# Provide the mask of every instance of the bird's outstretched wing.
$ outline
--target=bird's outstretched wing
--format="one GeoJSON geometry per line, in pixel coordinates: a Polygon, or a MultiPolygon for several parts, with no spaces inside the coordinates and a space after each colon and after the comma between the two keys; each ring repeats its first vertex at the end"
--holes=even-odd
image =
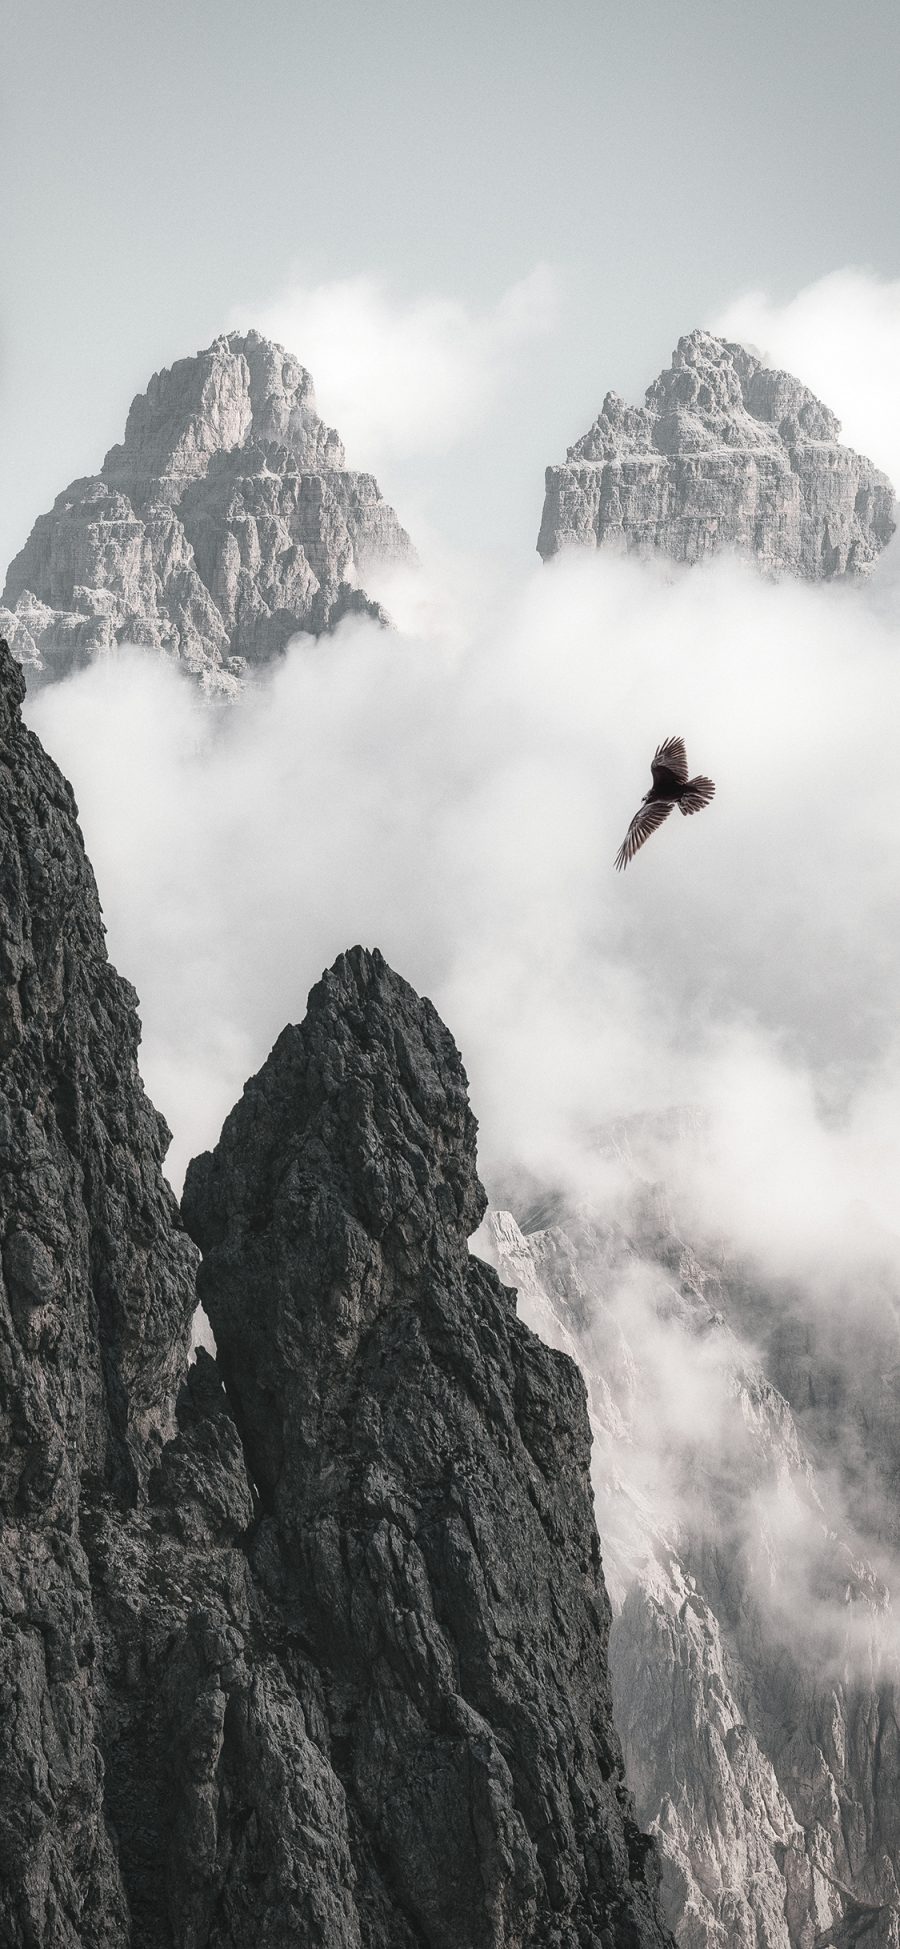
{"type": "Polygon", "coordinates": [[[655,801],[642,805],[630,823],[625,839],[615,859],[615,870],[623,870],[648,838],[667,817],[672,809],[672,801],[655,801]]]}
{"type": "Polygon", "coordinates": [[[651,771],[655,787],[665,783],[665,773],[670,774],[680,785],[688,781],[688,765],[684,740],[680,737],[671,737],[658,747],[651,764],[651,771]]]}

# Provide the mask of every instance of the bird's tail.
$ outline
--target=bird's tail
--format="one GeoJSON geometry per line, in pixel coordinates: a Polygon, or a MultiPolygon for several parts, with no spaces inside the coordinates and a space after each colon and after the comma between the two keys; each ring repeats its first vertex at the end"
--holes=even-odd
{"type": "Polygon", "coordinates": [[[686,816],[702,809],[709,804],[715,794],[715,784],[708,778],[701,775],[689,781],[686,790],[678,801],[681,812],[686,816]]]}

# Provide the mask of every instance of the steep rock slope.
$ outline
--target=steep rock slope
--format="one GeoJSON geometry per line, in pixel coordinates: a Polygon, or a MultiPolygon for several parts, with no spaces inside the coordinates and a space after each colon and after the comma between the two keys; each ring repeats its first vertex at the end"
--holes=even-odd
{"type": "Polygon", "coordinates": [[[18,716],[24,688],[21,671],[0,642],[0,1460],[0,1691],[0,1939],[13,1945],[115,1943],[127,1941],[127,1905],[104,1805],[97,1627],[82,1525],[92,1504],[103,1499],[117,1521],[135,1503],[164,1442],[175,1432],[174,1397],[187,1363],[195,1258],[160,1168],[169,1133],[143,1094],[136,1064],[138,1032],[134,993],[107,963],[97,889],[84,855],[71,790],[18,716]]]}
{"type": "Polygon", "coordinates": [[[789,572],[814,581],[867,571],[893,532],[893,491],[887,478],[862,456],[839,444],[840,423],[797,378],[767,367],[744,348],[696,330],[679,341],[670,366],[649,386],[643,407],[629,407],[616,393],[608,393],[595,424],[568,452],[564,465],[548,467],[538,550],[545,561],[567,545],[610,546],[640,553],[662,552],[680,562],[695,563],[726,547],[749,554],[768,572],[789,572]]]}
{"type": "Polygon", "coordinates": [[[157,374],[130,407],[124,441],[109,451],[98,475],[73,482],[40,519],[7,573],[0,624],[33,683],[62,675],[125,641],[148,645],[181,662],[212,692],[234,693],[247,669],[277,655],[296,631],[323,632],[352,609],[383,613],[365,595],[360,582],[373,561],[409,559],[412,552],[408,538],[370,475],[346,471],[342,442],[317,416],[311,377],[296,358],[255,332],[219,337],[209,348],[157,374]]]}
{"type": "Polygon", "coordinates": [[[160,1170],[167,1134],[139,1084],[134,994],[107,964],[98,899],[68,787],[21,721],[22,672],[0,644],[0,1389],[0,1940],[16,1949],[435,1949],[447,1944],[659,1949],[670,1940],[655,1910],[653,1856],[633,1820],[611,1715],[606,1643],[609,1616],[591,1507],[584,1389],[573,1363],[545,1349],[515,1319],[513,1296],[467,1255],[467,1235],[483,1211],[463,1069],[448,1031],[376,955],[346,955],[313,993],[306,1026],[287,1030],[228,1122],[217,1152],[192,1167],[187,1212],[208,1249],[203,1288],[221,1340],[224,1373],[206,1353],[187,1366],[196,1259],[160,1170]]]}
{"type": "Polygon", "coordinates": [[[830,1352],[807,1319],[795,1399],[788,1400],[768,1377],[773,1351],[762,1332],[763,1367],[746,1337],[770,1311],[783,1333],[786,1294],[768,1294],[736,1266],[704,1263],[679,1236],[663,1201],[640,1193],[628,1225],[611,1227],[572,1207],[525,1235],[509,1213],[491,1213],[487,1227],[494,1262],[518,1287],[521,1314],[548,1340],[578,1355],[587,1380],[594,1437],[594,1480],[607,1575],[615,1610],[610,1653],[616,1715],[640,1817],[656,1832],[662,1852],[664,1911],[682,1949],[821,1949],[865,1939],[875,1949],[895,1949],[900,1940],[900,1745],[890,1593],[865,1553],[866,1540],[849,1520],[835,1446],[820,1449],[816,1411],[831,1369],[830,1352]]]}
{"type": "Polygon", "coordinates": [[[543,1346],[516,1321],[514,1297],[466,1248],[484,1210],[464,1074],[454,1043],[434,1011],[374,956],[355,949],[312,991],[305,1025],[287,1029],[227,1122],[216,1151],[191,1165],[183,1202],[188,1225],[204,1251],[200,1286],[261,1506],[251,1558],[265,1596],[285,1620],[286,1655],[313,1657],[329,1754],[344,1793],[362,1942],[443,1945],[632,1945],[664,1941],[645,1876],[646,1854],[623,1784],[606,1677],[607,1604],[590,1501],[588,1421],[575,1365],[543,1346]]]}

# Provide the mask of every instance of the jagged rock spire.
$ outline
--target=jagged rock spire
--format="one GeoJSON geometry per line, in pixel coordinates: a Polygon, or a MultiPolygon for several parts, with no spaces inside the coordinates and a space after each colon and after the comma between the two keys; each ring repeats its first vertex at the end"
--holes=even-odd
{"type": "Polygon", "coordinates": [[[609,1614],[592,1511],[584,1388],[573,1362],[541,1345],[515,1318],[514,1296],[466,1247],[484,1208],[461,1058],[436,1013],[374,953],[346,953],[312,992],[305,1024],[286,1030],[226,1123],[219,1146],[188,1170],[185,1219],[204,1252],[201,1289],[261,1502],[255,1571],[318,1664],[334,1764],[353,1814],[350,1830],[365,1942],[387,1949],[402,1916],[416,1943],[486,1949],[491,1945],[662,1944],[644,1841],[632,1819],[610,1707],[605,1657],[609,1614]]]}

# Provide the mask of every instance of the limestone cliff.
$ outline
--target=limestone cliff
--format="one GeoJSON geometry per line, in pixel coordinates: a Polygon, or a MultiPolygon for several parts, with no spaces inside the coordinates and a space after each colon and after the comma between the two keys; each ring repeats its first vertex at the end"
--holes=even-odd
{"type": "Polygon", "coordinates": [[[247,671],[278,654],[297,631],[323,632],[354,608],[382,616],[361,585],[372,562],[411,558],[410,541],[370,475],[347,471],[341,440],[317,415],[311,377],[296,358],[255,332],[220,337],[207,349],[157,374],[130,408],[123,442],[109,451],[98,475],[74,481],[39,520],[7,573],[0,623],[32,683],[63,675],[126,641],[151,646],[181,663],[212,693],[235,693],[247,671]]]}
{"type": "Polygon", "coordinates": [[[889,482],[868,460],[839,443],[840,422],[797,378],[767,367],[744,348],[696,330],[679,341],[670,366],[649,386],[643,407],[629,407],[616,393],[608,393],[595,424],[568,452],[565,464],[548,467],[538,550],[545,561],[570,544],[664,554],[684,563],[696,563],[725,548],[754,557],[763,569],[818,580],[865,573],[893,533],[893,491],[889,482]]]}
{"type": "MultiPolygon", "coordinates": [[[[847,1480],[858,1468],[863,1435],[850,1432],[830,1326],[795,1293],[775,1292],[743,1266],[701,1259],[679,1235],[664,1201],[643,1186],[627,1219],[613,1226],[576,1207],[562,1208],[525,1235],[509,1213],[492,1213],[488,1232],[495,1264],[518,1288],[520,1312],[543,1337],[578,1356],[587,1381],[594,1438],[594,1482],[614,1617],[610,1648],[614,1703],[640,1819],[656,1833],[662,1854],[664,1911],[682,1949],[823,1949],[865,1939],[872,1949],[897,1949],[900,1937],[900,1769],[895,1627],[879,1558],[879,1498],[858,1498],[866,1532],[848,1514],[847,1480]]],[[[883,1392],[896,1365],[897,1320],[885,1311],[880,1338],[861,1367],[856,1407],[861,1430],[872,1368],[884,1363],[883,1392]]],[[[893,1436],[870,1417],[868,1441],[886,1479],[897,1478],[896,1390],[893,1436]]]]}
{"type": "Polygon", "coordinates": [[[70,790],[21,721],[22,673],[0,644],[0,1385],[0,1942],[28,1949],[590,1949],[663,1949],[670,1939],[656,1911],[654,1852],[635,1824],[612,1720],[607,1659],[609,1612],[590,1497],[588,1419],[578,1370],[516,1322],[514,1297],[466,1248],[483,1209],[462,1063],[438,1016],[374,955],[353,950],[314,989],[305,1025],[287,1029],[227,1123],[217,1150],[191,1167],[185,1213],[204,1249],[203,1290],[222,1353],[187,1366],[196,1259],[160,1170],[167,1134],[139,1084],[135,995],[107,963],[100,910],[70,790]]]}

